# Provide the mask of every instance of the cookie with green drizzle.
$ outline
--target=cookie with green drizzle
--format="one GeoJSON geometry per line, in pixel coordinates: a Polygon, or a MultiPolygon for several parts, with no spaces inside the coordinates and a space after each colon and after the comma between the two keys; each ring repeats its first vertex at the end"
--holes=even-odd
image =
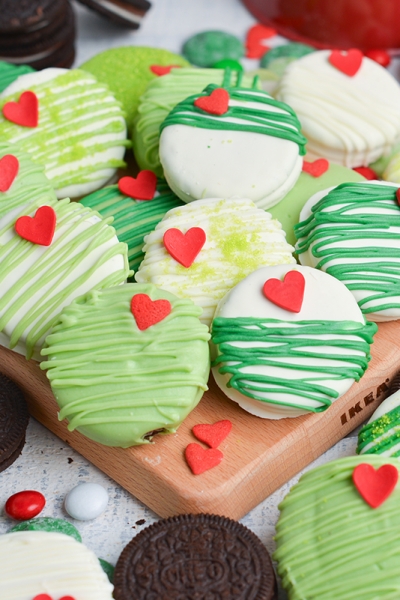
{"type": "Polygon", "coordinates": [[[68,430],[77,430],[89,438],[108,446],[126,447],[147,443],[156,432],[174,432],[182,421],[197,404],[207,388],[209,369],[208,328],[199,322],[200,309],[187,299],[181,299],[153,285],[128,284],[88,293],[66,307],[47,339],[42,354],[41,368],[45,370],[60,409],[59,419],[68,419],[68,430]]]}
{"type": "Polygon", "coordinates": [[[25,151],[31,155],[33,161],[43,166],[59,198],[82,196],[102,187],[115,173],[119,167],[125,166],[123,158],[127,146],[125,117],[120,104],[105,85],[97,81],[93,75],[77,69],[69,70],[52,68],[23,75],[8,86],[0,95],[0,136],[4,141],[17,144],[25,151]],[[19,106],[19,114],[24,113],[26,107],[23,97],[26,92],[34,94],[37,99],[37,126],[26,125],[25,121],[10,119],[10,108],[19,106]]]}
{"type": "Polygon", "coordinates": [[[292,108],[274,99],[264,91],[257,89],[257,78],[251,88],[240,87],[240,73],[236,87],[229,85],[230,72],[228,69],[222,86],[211,84],[200,94],[190,96],[173,108],[161,126],[159,153],[165,177],[171,188],[185,203],[204,198],[248,198],[261,208],[265,209],[279,202],[294,185],[300,175],[306,140],[300,130],[300,124],[292,108]],[[213,107],[218,96],[225,99],[216,112],[213,107]]]}
{"type": "Polygon", "coordinates": [[[80,295],[94,288],[110,287],[124,282],[129,274],[126,244],[118,241],[110,219],[101,219],[98,213],[77,203],[72,203],[67,199],[58,201],[51,185],[40,166],[34,163],[22,149],[0,143],[0,343],[30,358],[38,358],[45,337],[64,306],[80,295]]]}
{"type": "Polygon", "coordinates": [[[245,278],[220,301],[212,323],[213,369],[214,378],[224,393],[247,411],[259,417],[276,419],[323,411],[348,390],[354,381],[358,381],[366,370],[370,357],[370,345],[377,328],[375,323],[366,322],[352,295],[341,282],[321,271],[297,265],[278,265],[259,269],[245,278]]]}
{"type": "Polygon", "coordinates": [[[168,211],[183,204],[169,188],[164,180],[158,180],[152,200],[135,199],[135,193],[128,195],[120,191],[118,185],[107,186],[81,199],[82,204],[99,212],[101,216],[106,218],[114,217],[113,226],[120,241],[126,243],[128,247],[128,254],[129,266],[132,271],[137,271],[144,256],[143,248],[144,244],[144,237],[150,233],[168,211]]]}
{"type": "Polygon", "coordinates": [[[400,546],[398,542],[400,531],[400,484],[392,485],[398,478],[399,463],[397,459],[378,456],[366,455],[361,457],[349,457],[327,463],[311,470],[304,474],[279,505],[280,515],[276,528],[275,542],[277,548],[273,555],[278,564],[277,571],[290,600],[316,599],[321,600],[394,600],[400,597],[400,573],[398,567],[400,559],[400,546]],[[378,495],[381,501],[383,491],[387,497],[374,509],[371,499],[378,495]],[[362,481],[358,476],[363,470],[369,474],[369,479],[362,481]]]}
{"type": "Polygon", "coordinates": [[[294,227],[297,240],[296,249],[301,263],[325,271],[345,284],[355,297],[361,310],[368,319],[378,322],[400,318],[400,207],[397,197],[398,185],[375,181],[373,182],[345,183],[311,197],[302,210],[299,224],[294,227]]]}
{"type": "Polygon", "coordinates": [[[254,270],[263,265],[295,262],[292,253],[293,248],[286,242],[285,235],[279,222],[271,218],[270,214],[258,208],[249,200],[231,200],[214,198],[196,201],[169,211],[150,234],[146,237],[144,249],[145,257],[135,275],[136,282],[145,283],[152,283],[175,294],[180,297],[189,298],[202,309],[201,318],[203,323],[210,325],[216,307],[220,299],[235,285],[254,270]],[[168,244],[171,231],[181,237],[173,242],[178,254],[168,244]],[[178,252],[182,250],[190,254],[188,263],[178,252]],[[203,241],[195,235],[199,228],[203,233],[203,241]]]}

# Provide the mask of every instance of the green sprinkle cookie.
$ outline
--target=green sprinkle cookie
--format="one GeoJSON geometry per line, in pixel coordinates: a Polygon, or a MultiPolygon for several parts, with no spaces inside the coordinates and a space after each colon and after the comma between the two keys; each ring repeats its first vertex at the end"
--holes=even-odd
{"type": "Polygon", "coordinates": [[[41,531],[62,533],[72,537],[79,542],[82,542],[82,538],[78,530],[69,522],[63,519],[48,517],[39,517],[24,521],[14,526],[9,532],[26,531],[41,531]]]}
{"type": "Polygon", "coordinates": [[[98,80],[107,85],[122,105],[126,115],[128,130],[132,130],[132,124],[139,103],[139,99],[150,82],[158,77],[150,70],[150,66],[168,66],[172,65],[189,66],[188,61],[181,56],[163,49],[147,47],[130,46],[110,49],[95,56],[81,65],[81,69],[94,75],[98,80]]]}
{"type": "Polygon", "coordinates": [[[211,67],[223,59],[231,59],[236,61],[244,56],[244,47],[241,41],[233,35],[225,32],[216,30],[217,31],[208,31],[200,33],[188,39],[185,43],[182,50],[183,55],[189,60],[189,62],[200,67],[211,67]]]}

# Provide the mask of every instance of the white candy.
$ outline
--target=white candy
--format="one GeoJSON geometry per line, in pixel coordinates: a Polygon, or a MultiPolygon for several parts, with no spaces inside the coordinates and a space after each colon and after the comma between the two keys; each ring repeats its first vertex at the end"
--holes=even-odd
{"type": "Polygon", "coordinates": [[[94,519],[104,512],[108,502],[108,493],[101,485],[94,483],[82,483],[70,490],[65,499],[64,506],[66,511],[72,518],[83,521],[94,519]]]}

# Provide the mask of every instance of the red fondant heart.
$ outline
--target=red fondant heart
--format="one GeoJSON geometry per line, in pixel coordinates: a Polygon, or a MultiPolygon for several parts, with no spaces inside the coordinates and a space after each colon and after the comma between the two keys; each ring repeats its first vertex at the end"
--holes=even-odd
{"type": "Polygon", "coordinates": [[[170,73],[170,71],[174,68],[180,68],[180,65],[169,65],[165,66],[161,65],[151,65],[150,68],[151,72],[158,76],[162,76],[170,73]]]}
{"type": "Polygon", "coordinates": [[[399,205],[400,205],[400,189],[399,187],[396,191],[396,198],[399,205]]]}
{"type": "Polygon", "coordinates": [[[35,93],[31,91],[25,91],[20,96],[18,101],[16,102],[11,101],[6,103],[3,107],[2,111],[5,118],[14,123],[21,126],[33,128],[38,126],[39,113],[38,106],[38,99],[35,93]]]}
{"type": "Polygon", "coordinates": [[[193,433],[197,439],[205,443],[212,448],[217,448],[230,432],[232,427],[232,423],[228,420],[222,420],[211,425],[207,424],[199,424],[194,426],[192,430],[193,433]]]}
{"type": "Polygon", "coordinates": [[[374,170],[369,167],[354,167],[353,170],[363,176],[365,179],[370,180],[378,180],[379,178],[375,172],[374,170]]]}
{"type": "Polygon", "coordinates": [[[131,298],[131,311],[135,319],[138,329],[142,331],[160,322],[170,314],[172,309],[170,302],[164,299],[155,300],[153,301],[147,294],[137,294],[131,298]]]}
{"type": "Polygon", "coordinates": [[[197,475],[215,467],[221,462],[223,455],[220,450],[213,448],[205,449],[197,443],[190,443],[185,450],[185,458],[193,474],[197,475]]]}
{"type": "Polygon", "coordinates": [[[194,105],[204,111],[219,116],[226,113],[228,111],[229,93],[223,88],[215,88],[209,96],[202,96],[198,98],[194,101],[194,105]]]}
{"type": "MultiPolygon", "coordinates": [[[[44,594],[40,594],[34,597],[33,600],[53,600],[53,598],[52,597],[45,593],[44,594]]],[[[71,596],[63,596],[63,597],[58,600],[75,600],[75,598],[71,596]]]]}
{"type": "Polygon", "coordinates": [[[395,488],[398,480],[398,470],[393,464],[386,464],[375,470],[373,466],[367,463],[363,463],[354,468],[352,477],[355,487],[363,499],[373,508],[377,508],[391,495],[395,488]]]}
{"type": "Polygon", "coordinates": [[[19,162],[16,156],[10,154],[3,156],[0,160],[0,192],[6,192],[10,188],[18,173],[19,167],[19,162]]]}
{"type": "Polygon", "coordinates": [[[266,281],[263,287],[263,291],[266,298],[278,306],[286,310],[297,313],[300,312],[303,301],[305,286],[305,277],[298,271],[295,270],[287,272],[282,282],[280,279],[272,278],[266,281]]]}
{"type": "Polygon", "coordinates": [[[307,173],[316,178],[322,176],[329,168],[329,164],[328,160],[322,158],[316,160],[312,162],[306,161],[304,159],[302,170],[307,173]]]}
{"type": "Polygon", "coordinates": [[[246,38],[246,58],[261,58],[269,49],[269,47],[263,44],[262,41],[276,35],[277,31],[274,29],[260,24],[256,24],[248,30],[246,38]]]}
{"type": "Polygon", "coordinates": [[[357,73],[361,66],[363,58],[363,55],[361,51],[357,49],[351,49],[346,52],[339,50],[335,49],[330,53],[328,60],[334,67],[342,72],[346,75],[350,77],[354,76],[357,73]]]}
{"type": "Polygon", "coordinates": [[[190,228],[184,235],[179,229],[173,228],[169,229],[164,233],[163,240],[164,245],[167,251],[174,259],[188,269],[192,264],[204,245],[206,240],[206,235],[204,229],[197,227],[190,228]]]}
{"type": "Polygon", "coordinates": [[[118,187],[121,192],[127,196],[139,200],[152,200],[156,191],[157,179],[155,173],[149,170],[144,170],[139,172],[136,179],[129,176],[122,177],[118,183],[118,187]]]}
{"type": "Polygon", "coordinates": [[[15,226],[15,230],[19,236],[31,242],[39,245],[48,246],[52,243],[56,225],[56,214],[53,208],[49,206],[40,206],[33,217],[29,216],[23,216],[17,219],[15,226]]]}

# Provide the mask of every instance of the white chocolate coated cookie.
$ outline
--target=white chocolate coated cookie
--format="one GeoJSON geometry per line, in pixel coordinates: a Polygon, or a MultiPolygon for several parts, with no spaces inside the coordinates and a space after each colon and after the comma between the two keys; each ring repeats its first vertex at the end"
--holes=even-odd
{"type": "Polygon", "coordinates": [[[301,123],[303,132],[307,139],[307,152],[310,157],[323,157],[348,167],[356,167],[369,164],[388,152],[400,137],[400,86],[393,76],[374,61],[363,56],[359,70],[351,77],[329,63],[330,50],[321,50],[303,57],[288,66],[275,93],[276,97],[293,107],[301,123]]]}
{"type": "Polygon", "coordinates": [[[377,328],[373,322],[367,324],[352,295],[343,284],[325,273],[312,268],[298,265],[279,265],[259,268],[243,280],[224,297],[217,307],[212,326],[212,340],[215,359],[213,371],[215,380],[224,393],[247,411],[259,417],[275,419],[298,416],[310,412],[322,412],[349,389],[353,382],[361,377],[367,366],[369,358],[369,345],[377,328]],[[285,302],[281,305],[277,302],[283,293],[285,302]],[[276,291],[263,292],[266,285],[276,291]]]}

